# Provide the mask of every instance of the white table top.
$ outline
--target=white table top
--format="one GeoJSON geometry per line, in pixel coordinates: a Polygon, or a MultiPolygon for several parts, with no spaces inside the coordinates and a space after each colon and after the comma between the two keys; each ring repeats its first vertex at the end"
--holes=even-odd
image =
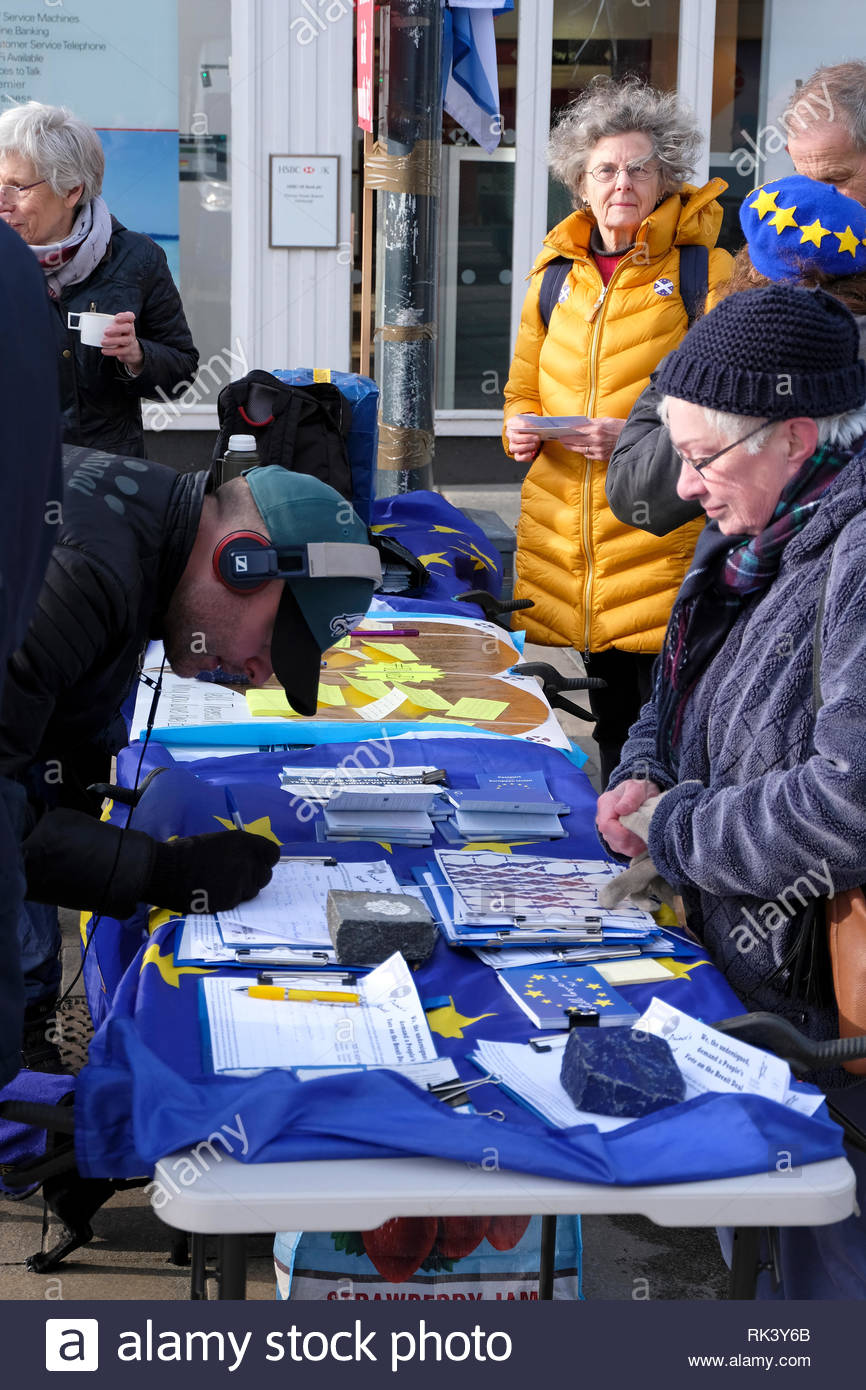
{"type": "Polygon", "coordinates": [[[518,1172],[471,1167],[464,1163],[425,1157],[244,1164],[200,1144],[193,1149],[165,1157],[156,1166],[150,1200],[160,1218],[168,1224],[198,1234],[266,1233],[284,1230],[370,1230],[393,1218],[413,1216],[642,1214],[662,1226],[765,1226],[833,1224],[847,1217],[854,1209],[855,1175],[841,1156],[788,1171],[701,1182],[629,1187],[559,1181],[518,1172]]]}

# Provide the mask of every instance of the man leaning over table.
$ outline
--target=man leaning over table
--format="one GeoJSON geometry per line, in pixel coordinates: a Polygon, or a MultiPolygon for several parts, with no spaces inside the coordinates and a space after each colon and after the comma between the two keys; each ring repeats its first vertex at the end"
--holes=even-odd
{"type": "MultiPolygon", "coordinates": [[[[828,963],[822,898],[866,882],[866,624],[866,364],[860,359],[857,323],[848,309],[825,292],[778,284],[729,297],[697,324],[659,369],[660,410],[680,459],[679,494],[699,501],[709,519],[673,608],[651,698],[630,730],[621,761],[598,805],[597,824],[609,847],[633,861],[606,893],[607,900],[662,893],[664,881],[682,893],[688,924],[748,1009],[778,1012],[815,1040],[838,1036],[839,1023],[832,983],[795,968],[813,943],[828,963]],[[816,640],[821,700],[812,699],[816,640]]],[[[784,1297],[866,1297],[866,1226],[859,1216],[829,1227],[783,1229],[780,1234],[784,1297]]],[[[848,1153],[859,1179],[861,1210],[866,1190],[864,1155],[848,1153]]],[[[849,1074],[821,1071],[815,1079],[824,1087],[853,1082],[849,1074]]]]}
{"type": "Polygon", "coordinates": [[[34,615],[22,643],[9,661],[0,709],[0,775],[26,787],[30,819],[22,844],[27,896],[20,932],[32,1050],[24,1059],[46,1070],[44,1027],[55,1006],[60,978],[57,905],[126,918],[140,901],[178,910],[224,910],[253,896],[268,882],[279,852],[273,841],[245,832],[229,831],[159,842],[145,833],[100,822],[96,798],[84,789],[106,771],[107,758],[128,741],[119,709],[136,681],[147,640],[163,638],[172,671],[185,678],[220,667],[260,686],[274,673],[298,713],[315,713],[321,652],[338,640],[367,609],[379,572],[378,555],[352,505],[322,481],[275,467],[257,468],[213,491],[206,471],[182,475],[157,463],[65,448],[62,519],[34,615]]]}

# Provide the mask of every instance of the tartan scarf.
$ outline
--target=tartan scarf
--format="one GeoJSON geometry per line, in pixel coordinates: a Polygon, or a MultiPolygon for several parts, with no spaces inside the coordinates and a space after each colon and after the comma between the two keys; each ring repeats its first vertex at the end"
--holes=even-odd
{"type": "Polygon", "coordinates": [[[658,759],[672,770],[686,705],[698,681],[726,639],[746,601],[768,589],[778,572],[784,548],[814,515],[826,490],[855,452],[824,445],[809,458],[784,488],[768,525],[757,536],[723,536],[715,521],[708,523],[698,541],[693,562],[675,601],[662,649],[657,701],[658,709],[656,747],[658,759]]]}

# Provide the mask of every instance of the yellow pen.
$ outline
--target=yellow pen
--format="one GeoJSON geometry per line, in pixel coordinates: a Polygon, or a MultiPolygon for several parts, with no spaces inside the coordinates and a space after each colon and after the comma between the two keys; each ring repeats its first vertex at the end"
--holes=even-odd
{"type": "Polygon", "coordinates": [[[251,985],[247,992],[249,997],[276,1001],[319,1002],[353,1005],[360,1005],[360,995],[354,992],[334,990],[318,990],[261,985],[251,985]]]}

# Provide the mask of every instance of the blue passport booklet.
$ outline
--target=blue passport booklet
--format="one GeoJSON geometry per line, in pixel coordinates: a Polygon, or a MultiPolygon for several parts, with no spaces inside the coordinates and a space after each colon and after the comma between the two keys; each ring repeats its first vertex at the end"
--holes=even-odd
{"type": "Polygon", "coordinates": [[[498,976],[500,982],[538,1029],[565,1029],[569,1024],[564,1010],[571,1007],[598,1012],[600,1026],[631,1026],[639,1016],[639,1012],[591,966],[563,966],[558,968],[527,965],[500,970],[498,976]]]}

